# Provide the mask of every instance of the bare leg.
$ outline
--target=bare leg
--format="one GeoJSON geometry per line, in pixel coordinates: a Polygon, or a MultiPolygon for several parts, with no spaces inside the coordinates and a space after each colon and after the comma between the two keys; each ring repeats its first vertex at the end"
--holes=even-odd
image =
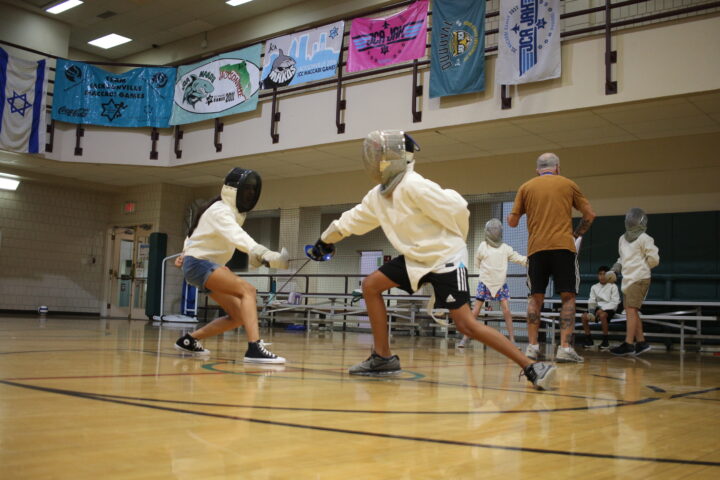
{"type": "Polygon", "coordinates": [[[601,323],[601,327],[603,335],[606,336],[609,334],[609,325],[607,313],[603,310],[598,310],[598,318],[601,323]]]}
{"type": "Polygon", "coordinates": [[[214,271],[206,282],[206,287],[212,291],[210,297],[223,307],[229,316],[219,317],[191,334],[195,339],[204,339],[241,326],[245,327],[248,342],[256,342],[259,338],[259,332],[257,315],[256,290],[254,286],[233,274],[228,268],[222,268],[214,271]]]}
{"type": "Polygon", "coordinates": [[[584,313],[581,318],[583,326],[583,330],[586,336],[590,336],[590,332],[589,321],[587,314],[588,313],[584,313]]]}
{"type": "Polygon", "coordinates": [[[508,333],[508,337],[511,342],[515,344],[514,332],[513,319],[510,311],[508,299],[502,299],[500,302],[505,322],[508,333]]]}
{"type": "Polygon", "coordinates": [[[534,363],[512,344],[509,340],[496,330],[481,323],[476,321],[467,305],[461,307],[450,311],[450,315],[459,331],[464,334],[483,343],[509,358],[523,368],[534,363]]]}
{"type": "Polygon", "coordinates": [[[379,355],[385,357],[391,356],[387,327],[387,312],[382,295],[383,291],[399,286],[378,270],[364,278],[362,285],[363,297],[365,301],[370,320],[373,337],[374,351],[379,355]]]}
{"type": "Polygon", "coordinates": [[[575,305],[575,293],[571,292],[560,292],[562,304],[560,315],[560,326],[561,346],[566,348],[569,347],[573,337],[575,321],[575,314],[576,310],[575,305]]]}
{"type": "Polygon", "coordinates": [[[544,294],[540,293],[541,294],[532,294],[529,299],[528,304],[528,316],[527,320],[528,324],[528,335],[529,343],[533,345],[538,345],[538,335],[540,323],[540,314],[541,306],[544,301],[544,294]]]}
{"type": "Polygon", "coordinates": [[[627,321],[626,330],[626,336],[625,343],[633,344],[635,340],[635,336],[637,332],[637,324],[640,322],[639,317],[638,308],[628,307],[626,309],[626,317],[627,321]]]}
{"type": "Polygon", "coordinates": [[[635,338],[637,342],[645,342],[645,338],[644,336],[642,320],[640,316],[640,312],[639,309],[635,309],[636,311],[637,318],[635,334],[635,338]]]}

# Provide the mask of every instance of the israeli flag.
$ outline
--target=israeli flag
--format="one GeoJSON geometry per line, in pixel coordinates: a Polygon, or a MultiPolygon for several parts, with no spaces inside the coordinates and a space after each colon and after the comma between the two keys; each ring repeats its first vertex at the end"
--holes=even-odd
{"type": "Polygon", "coordinates": [[[46,115],[47,63],[45,59],[38,61],[30,61],[11,57],[4,49],[0,48],[0,149],[26,153],[38,153],[44,149],[46,126],[45,119],[46,115]]]}

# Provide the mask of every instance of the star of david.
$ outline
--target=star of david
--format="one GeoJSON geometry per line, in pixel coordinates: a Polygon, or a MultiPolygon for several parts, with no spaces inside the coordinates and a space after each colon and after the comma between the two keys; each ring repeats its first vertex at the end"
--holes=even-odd
{"type": "Polygon", "coordinates": [[[117,104],[111,99],[106,103],[102,103],[103,111],[100,115],[108,118],[109,121],[113,121],[113,120],[122,116],[122,112],[127,106],[123,101],[117,104]]]}
{"type": "Polygon", "coordinates": [[[537,28],[539,29],[543,29],[546,25],[546,23],[547,23],[545,19],[541,18],[536,23],[537,28]]]}
{"type": "Polygon", "coordinates": [[[338,36],[338,29],[337,27],[333,27],[330,31],[329,33],[329,37],[332,39],[333,39],[338,36]]]}
{"type": "Polygon", "coordinates": [[[519,31],[519,25],[516,24],[512,29],[512,31],[513,31],[517,34],[519,31]]]}
{"type": "Polygon", "coordinates": [[[13,89],[13,96],[12,96],[6,100],[10,106],[10,113],[18,113],[23,116],[24,116],[26,110],[33,105],[27,101],[27,94],[18,95],[13,89]],[[18,101],[22,102],[18,107],[18,101]]]}
{"type": "Polygon", "coordinates": [[[383,45],[380,50],[382,54],[387,54],[389,50],[390,49],[386,46],[388,45],[383,45]]]}

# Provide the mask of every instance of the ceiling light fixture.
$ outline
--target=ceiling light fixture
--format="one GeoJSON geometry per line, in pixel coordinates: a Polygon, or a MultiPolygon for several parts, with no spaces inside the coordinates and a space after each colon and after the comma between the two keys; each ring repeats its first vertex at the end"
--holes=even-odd
{"type": "Polygon", "coordinates": [[[90,44],[104,49],[108,49],[132,41],[131,39],[113,33],[108,35],[107,35],[88,42],[90,44]]]}
{"type": "Polygon", "coordinates": [[[66,0],[66,1],[59,3],[52,7],[46,9],[47,12],[53,14],[58,14],[70,9],[78,6],[84,3],[83,1],[77,0],[66,0]]]}
{"type": "Polygon", "coordinates": [[[19,179],[20,177],[10,174],[0,173],[0,189],[5,190],[15,191],[17,189],[20,182],[19,179]]]}
{"type": "Polygon", "coordinates": [[[227,0],[226,3],[231,6],[237,6],[243,4],[248,3],[253,0],[227,0]]]}

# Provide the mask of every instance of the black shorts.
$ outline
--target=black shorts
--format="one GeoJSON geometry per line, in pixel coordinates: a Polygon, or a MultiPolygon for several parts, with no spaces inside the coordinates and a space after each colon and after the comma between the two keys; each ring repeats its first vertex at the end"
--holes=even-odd
{"type": "Polygon", "coordinates": [[[596,320],[597,321],[599,321],[598,316],[598,311],[604,311],[607,315],[607,321],[609,321],[613,319],[615,315],[616,311],[612,309],[604,310],[599,307],[596,307],[594,312],[596,320]]]}
{"type": "MultiPolygon", "coordinates": [[[[419,285],[430,283],[433,287],[436,299],[434,304],[435,308],[446,308],[452,311],[468,303],[470,298],[467,277],[467,268],[463,266],[452,271],[444,273],[429,273],[420,278],[419,285]]],[[[395,283],[403,290],[411,294],[413,293],[405,262],[405,256],[401,255],[380,266],[378,270],[395,283]]]]}
{"type": "Polygon", "coordinates": [[[580,280],[579,271],[576,254],[569,250],[547,250],[534,253],[529,256],[528,274],[527,275],[529,289],[531,294],[545,294],[550,277],[552,276],[554,281],[554,288],[557,293],[566,292],[577,293],[580,280]]]}

